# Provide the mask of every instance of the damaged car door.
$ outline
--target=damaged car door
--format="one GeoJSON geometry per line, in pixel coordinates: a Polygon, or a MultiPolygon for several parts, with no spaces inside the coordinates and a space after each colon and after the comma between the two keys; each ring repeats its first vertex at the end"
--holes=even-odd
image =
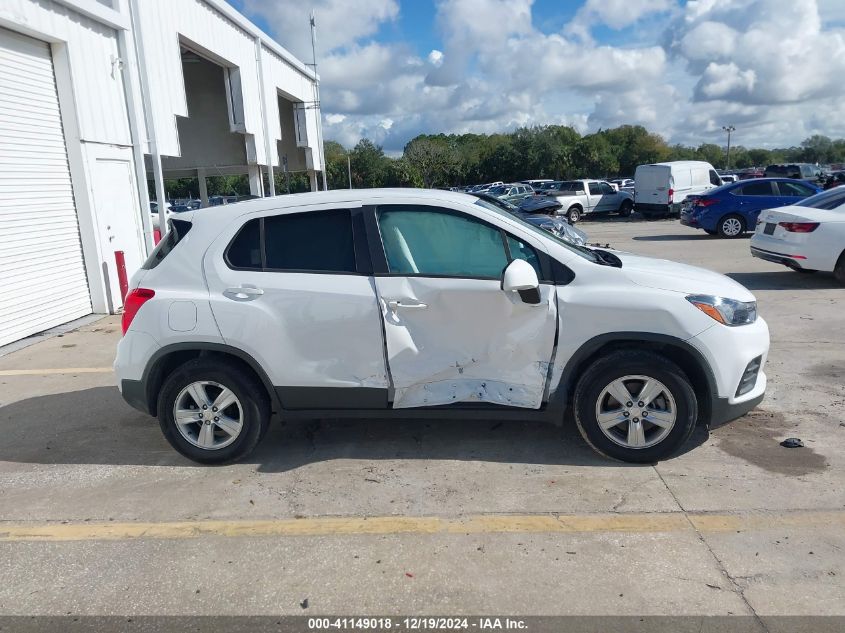
{"type": "Polygon", "coordinates": [[[542,405],[557,326],[555,286],[543,279],[537,250],[523,238],[463,211],[428,205],[380,205],[374,212],[382,252],[374,252],[374,263],[376,288],[384,322],[388,367],[394,389],[393,408],[407,408],[475,402],[536,409],[542,405]]]}

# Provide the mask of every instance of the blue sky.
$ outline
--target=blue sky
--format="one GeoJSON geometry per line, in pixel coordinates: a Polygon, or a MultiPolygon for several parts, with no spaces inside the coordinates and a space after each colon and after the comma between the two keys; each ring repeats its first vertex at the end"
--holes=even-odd
{"type": "Polygon", "coordinates": [[[524,125],[568,124],[585,133],[622,124],[641,124],[671,141],[694,145],[721,140],[721,125],[735,124],[738,144],[779,147],[794,144],[814,133],[845,137],[841,103],[845,90],[845,0],[453,0],[229,0],[237,8],[304,61],[311,62],[308,15],[313,7],[318,17],[318,49],[325,136],[350,146],[365,135],[396,154],[412,136],[422,132],[498,132],[524,125]]]}

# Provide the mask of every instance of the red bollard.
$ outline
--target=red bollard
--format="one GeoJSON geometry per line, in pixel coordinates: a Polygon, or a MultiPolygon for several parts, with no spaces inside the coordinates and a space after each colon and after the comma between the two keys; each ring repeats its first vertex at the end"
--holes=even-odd
{"type": "Polygon", "coordinates": [[[118,278],[121,295],[121,301],[123,301],[128,293],[128,280],[125,262],[125,256],[123,251],[114,251],[115,259],[118,278]]]}

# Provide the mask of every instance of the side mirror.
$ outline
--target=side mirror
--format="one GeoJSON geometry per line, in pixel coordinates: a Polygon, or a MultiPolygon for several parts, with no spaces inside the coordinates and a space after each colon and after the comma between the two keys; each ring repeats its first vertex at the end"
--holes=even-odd
{"type": "Polygon", "coordinates": [[[502,290],[509,292],[518,292],[523,302],[530,304],[539,304],[541,300],[539,289],[539,281],[535,269],[523,259],[516,259],[507,266],[504,272],[502,283],[502,290]]]}

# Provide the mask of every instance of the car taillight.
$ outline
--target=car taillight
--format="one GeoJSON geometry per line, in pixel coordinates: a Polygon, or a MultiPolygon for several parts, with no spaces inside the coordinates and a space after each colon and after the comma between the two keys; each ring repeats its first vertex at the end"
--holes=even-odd
{"type": "Polygon", "coordinates": [[[136,288],[127,295],[124,302],[124,310],[122,318],[122,334],[126,334],[135,316],[144,303],[155,296],[155,291],[150,289],[140,288],[136,288]]]}
{"type": "Polygon", "coordinates": [[[695,200],[694,206],[701,207],[707,207],[717,203],[717,200],[712,198],[700,198],[695,200]]]}
{"type": "Polygon", "coordinates": [[[673,203],[674,190],[671,188],[669,188],[668,191],[668,203],[671,204],[673,203]]]}
{"type": "Polygon", "coordinates": [[[802,233],[809,233],[815,230],[819,226],[819,222],[780,222],[777,224],[789,232],[802,233]]]}

